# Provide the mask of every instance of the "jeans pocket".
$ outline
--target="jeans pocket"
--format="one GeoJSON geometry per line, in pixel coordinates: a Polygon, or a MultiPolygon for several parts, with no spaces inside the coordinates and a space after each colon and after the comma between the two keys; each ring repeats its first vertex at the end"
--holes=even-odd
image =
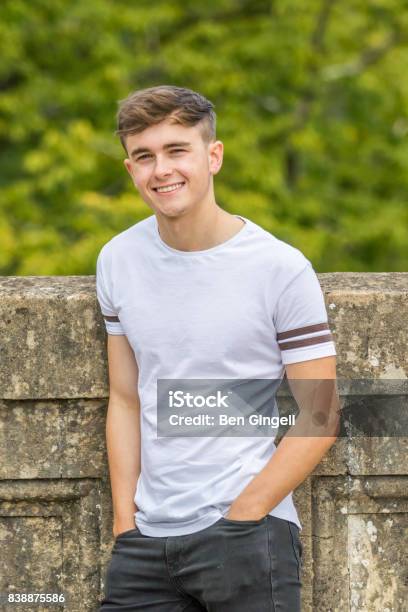
{"type": "Polygon", "coordinates": [[[303,564],[303,545],[300,538],[298,529],[297,531],[297,536],[298,552],[298,556],[299,560],[300,570],[302,570],[303,564]]]}
{"type": "Polygon", "coordinates": [[[267,515],[259,519],[241,520],[230,519],[225,517],[221,517],[220,521],[223,522],[232,524],[237,525],[256,525],[261,524],[266,521],[267,517],[267,515]]]}
{"type": "Polygon", "coordinates": [[[291,537],[292,545],[298,567],[298,576],[299,580],[302,567],[303,546],[300,539],[299,534],[299,527],[290,521],[287,521],[291,537]]]}

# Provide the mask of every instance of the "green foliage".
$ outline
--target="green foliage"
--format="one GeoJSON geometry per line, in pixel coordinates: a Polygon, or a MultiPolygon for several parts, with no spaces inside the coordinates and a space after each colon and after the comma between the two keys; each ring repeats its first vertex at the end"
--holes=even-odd
{"type": "Polygon", "coordinates": [[[396,0],[338,3],[328,0],[310,2],[250,0],[158,0],[154,2],[119,0],[3,0],[0,6],[0,167],[0,273],[8,275],[94,274],[97,251],[112,236],[152,213],[133,188],[123,165],[123,152],[114,131],[117,102],[133,90],[163,83],[189,87],[203,93],[215,103],[218,119],[218,136],[225,144],[225,164],[216,179],[216,200],[228,211],[244,215],[304,252],[318,271],[405,271],[408,263],[408,149],[407,14],[396,0]]]}

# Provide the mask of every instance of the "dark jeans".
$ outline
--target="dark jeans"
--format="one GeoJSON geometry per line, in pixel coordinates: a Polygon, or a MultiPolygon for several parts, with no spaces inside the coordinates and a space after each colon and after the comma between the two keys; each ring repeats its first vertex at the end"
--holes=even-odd
{"type": "Polygon", "coordinates": [[[292,522],[269,515],[257,521],[238,521],[222,518],[209,527],[188,535],[161,537],[144,536],[137,528],[119,534],[115,541],[106,575],[105,596],[101,603],[100,612],[116,611],[177,612],[300,612],[300,599],[301,583],[300,576],[302,547],[299,537],[299,528],[292,522]]]}

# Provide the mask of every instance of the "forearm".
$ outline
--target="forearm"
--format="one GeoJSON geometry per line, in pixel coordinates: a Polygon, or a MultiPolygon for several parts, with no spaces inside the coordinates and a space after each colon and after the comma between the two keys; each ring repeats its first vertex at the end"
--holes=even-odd
{"type": "Polygon", "coordinates": [[[305,480],[333,444],[336,438],[308,437],[286,437],[281,440],[276,451],[264,468],[254,478],[234,501],[228,513],[228,518],[242,520],[260,518],[266,515],[290,493],[305,480]]]}
{"type": "Polygon", "coordinates": [[[291,388],[300,409],[295,425],[287,432],[267,464],[247,486],[234,501],[228,514],[229,518],[260,518],[267,514],[308,477],[334,443],[339,432],[340,418],[340,403],[333,371],[329,372],[333,377],[326,379],[309,378],[290,380],[291,388]]]}
{"type": "Polygon", "coordinates": [[[137,406],[110,400],[109,403],[106,424],[106,437],[113,506],[114,522],[125,525],[134,522],[134,514],[137,509],[134,500],[137,481],[140,474],[140,408],[137,406]]]}

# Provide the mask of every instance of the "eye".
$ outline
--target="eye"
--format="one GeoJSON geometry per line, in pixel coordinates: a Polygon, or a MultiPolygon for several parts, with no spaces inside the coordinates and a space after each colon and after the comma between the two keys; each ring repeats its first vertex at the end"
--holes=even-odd
{"type": "Polygon", "coordinates": [[[186,149],[178,148],[174,148],[176,149],[172,149],[171,152],[171,153],[175,153],[184,152],[185,150],[186,149]]]}
{"type": "Polygon", "coordinates": [[[136,158],[136,161],[140,161],[148,158],[151,157],[151,154],[146,154],[148,153],[144,154],[136,158]]]}

